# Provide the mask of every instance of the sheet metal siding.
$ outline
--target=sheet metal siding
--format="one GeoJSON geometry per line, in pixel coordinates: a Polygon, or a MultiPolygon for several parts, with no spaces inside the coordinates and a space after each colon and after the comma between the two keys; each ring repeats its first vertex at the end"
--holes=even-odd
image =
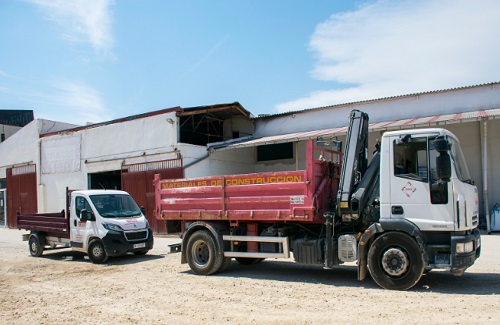
{"type": "Polygon", "coordinates": [[[37,213],[37,198],[36,175],[36,165],[32,164],[24,166],[9,168],[7,170],[7,201],[8,219],[7,223],[9,228],[17,228],[17,213],[24,214],[37,213]]]}
{"type": "Polygon", "coordinates": [[[166,233],[166,222],[157,220],[154,215],[155,211],[154,188],[153,180],[155,174],[159,174],[164,179],[180,178],[184,177],[182,162],[182,158],[155,162],[126,165],[122,165],[122,175],[121,180],[122,189],[128,192],[140,207],[144,206],[146,209],[146,216],[151,227],[155,233],[166,233]]]}
{"type": "MultiPolygon", "coordinates": [[[[483,110],[453,114],[426,116],[428,117],[413,118],[380,122],[369,124],[369,131],[375,131],[396,130],[409,129],[422,126],[435,126],[482,120],[483,119],[496,119],[500,118],[500,108],[495,109],[483,110]]],[[[228,149],[250,147],[279,143],[301,141],[323,137],[339,136],[344,135],[347,131],[347,126],[341,127],[325,129],[268,136],[257,138],[253,138],[249,137],[247,141],[236,143],[231,143],[230,141],[210,144],[209,148],[213,150],[223,150],[228,149]]]]}

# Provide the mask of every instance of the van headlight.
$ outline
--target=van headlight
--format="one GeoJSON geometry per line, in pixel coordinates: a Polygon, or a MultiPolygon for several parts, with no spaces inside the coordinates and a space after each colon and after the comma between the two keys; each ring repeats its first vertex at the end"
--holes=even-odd
{"type": "Polygon", "coordinates": [[[104,223],[102,224],[104,228],[108,230],[119,231],[123,231],[123,229],[118,225],[111,223],[104,223]]]}
{"type": "Polygon", "coordinates": [[[462,243],[457,243],[456,246],[456,252],[459,253],[469,253],[473,251],[473,243],[471,240],[470,242],[462,243]]]}

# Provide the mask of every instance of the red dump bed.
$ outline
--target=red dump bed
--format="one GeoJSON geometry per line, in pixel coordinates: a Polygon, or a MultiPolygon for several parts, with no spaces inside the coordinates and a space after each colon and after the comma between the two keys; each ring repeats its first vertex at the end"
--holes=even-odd
{"type": "Polygon", "coordinates": [[[65,215],[64,210],[59,213],[31,214],[27,214],[17,215],[17,227],[20,229],[25,229],[31,231],[44,232],[47,236],[51,236],[63,238],[70,238],[69,226],[69,222],[65,215]]]}
{"type": "Polygon", "coordinates": [[[329,209],[331,201],[335,199],[338,185],[341,158],[338,152],[314,146],[312,141],[308,141],[306,147],[306,170],[206,177],[187,179],[171,179],[161,180],[157,174],[155,178],[155,186],[156,218],[160,220],[180,220],[184,221],[205,220],[258,221],[296,221],[316,223],[323,222],[323,213],[329,209]]]}

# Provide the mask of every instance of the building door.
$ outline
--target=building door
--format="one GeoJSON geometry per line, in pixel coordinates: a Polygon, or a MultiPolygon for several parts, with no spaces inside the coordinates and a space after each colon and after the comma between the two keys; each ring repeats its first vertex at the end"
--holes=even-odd
{"type": "Polygon", "coordinates": [[[155,233],[166,233],[166,221],[157,221],[155,214],[155,201],[153,182],[155,174],[160,174],[161,179],[166,179],[183,178],[182,158],[176,159],[145,163],[125,165],[122,166],[122,175],[121,179],[122,185],[122,190],[127,191],[139,206],[146,208],[146,216],[152,228],[155,233]]]}
{"type": "Polygon", "coordinates": [[[6,211],[7,206],[6,201],[6,190],[4,189],[0,189],[0,227],[5,227],[6,225],[7,209],[6,211]]]}
{"type": "Polygon", "coordinates": [[[16,217],[17,213],[23,214],[32,213],[37,213],[37,200],[36,165],[32,164],[30,165],[20,166],[7,169],[7,224],[9,228],[17,228],[17,219],[16,217]]]}

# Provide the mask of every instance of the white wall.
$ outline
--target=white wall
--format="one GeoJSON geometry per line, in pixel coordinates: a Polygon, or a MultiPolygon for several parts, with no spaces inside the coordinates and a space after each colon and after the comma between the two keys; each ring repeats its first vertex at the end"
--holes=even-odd
{"type": "MultiPolygon", "coordinates": [[[[489,211],[490,213],[495,203],[500,203],[500,147],[498,142],[500,138],[500,120],[489,120],[487,123],[487,145],[488,149],[487,154],[487,164],[488,186],[489,211]]],[[[478,188],[481,193],[483,188],[478,188]]]]}
{"type": "Polygon", "coordinates": [[[28,164],[32,164],[37,162],[38,143],[39,133],[41,122],[40,120],[34,120],[0,144],[0,178],[6,178],[6,170],[14,165],[28,164]]]}
{"type": "MultiPolygon", "coordinates": [[[[177,143],[177,124],[168,123],[167,119],[177,120],[174,111],[163,114],[134,119],[127,121],[105,125],[91,126],[82,130],[44,137],[41,141],[46,142],[77,137],[80,139],[78,151],[80,152],[80,169],[71,172],[42,174],[39,189],[39,210],[47,212],[60,210],[65,204],[64,192],[66,187],[73,189],[88,189],[88,174],[92,173],[121,170],[122,164],[130,164],[157,161],[176,158],[178,153],[183,154],[177,143]]],[[[201,150],[207,150],[201,146],[201,150]]]]}
{"type": "Polygon", "coordinates": [[[4,134],[6,139],[10,137],[15,133],[21,129],[21,127],[9,125],[0,124],[0,134],[4,134]]]}

